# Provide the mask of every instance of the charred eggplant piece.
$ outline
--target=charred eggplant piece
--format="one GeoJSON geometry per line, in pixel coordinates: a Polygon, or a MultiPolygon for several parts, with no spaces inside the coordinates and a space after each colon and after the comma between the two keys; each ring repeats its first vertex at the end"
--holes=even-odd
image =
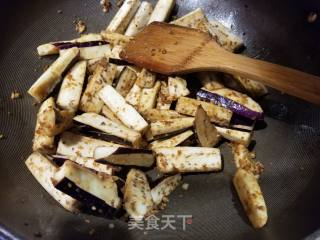
{"type": "Polygon", "coordinates": [[[201,105],[200,105],[197,110],[195,119],[195,123],[194,126],[198,142],[203,147],[213,147],[218,144],[221,138],[217,130],[214,125],[210,122],[210,118],[204,110],[201,105]]]}

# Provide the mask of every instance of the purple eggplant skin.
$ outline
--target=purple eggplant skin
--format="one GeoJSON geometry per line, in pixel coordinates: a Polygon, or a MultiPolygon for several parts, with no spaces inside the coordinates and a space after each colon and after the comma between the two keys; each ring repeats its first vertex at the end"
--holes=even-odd
{"type": "Polygon", "coordinates": [[[259,112],[254,111],[230,99],[224,97],[217,94],[206,91],[202,89],[198,91],[196,95],[200,100],[208,102],[211,102],[222,107],[226,108],[230,110],[234,113],[252,120],[263,120],[264,116],[264,114],[259,112]]]}
{"type": "Polygon", "coordinates": [[[83,212],[98,216],[104,217],[109,219],[113,219],[119,216],[119,214],[120,210],[112,207],[102,200],[85,191],[77,186],[71,181],[67,178],[62,179],[58,184],[54,186],[59,190],[68,195],[76,199],[82,203],[81,210],[83,212]]]}
{"type": "Polygon", "coordinates": [[[110,63],[120,66],[132,66],[134,65],[124,60],[120,59],[113,58],[109,58],[109,63],[110,63]]]}
{"type": "Polygon", "coordinates": [[[109,44],[109,42],[105,41],[90,41],[88,42],[83,42],[79,43],[75,42],[63,42],[51,43],[55,46],[61,50],[63,49],[67,49],[75,47],[81,48],[90,47],[105,45],[109,44]]]}

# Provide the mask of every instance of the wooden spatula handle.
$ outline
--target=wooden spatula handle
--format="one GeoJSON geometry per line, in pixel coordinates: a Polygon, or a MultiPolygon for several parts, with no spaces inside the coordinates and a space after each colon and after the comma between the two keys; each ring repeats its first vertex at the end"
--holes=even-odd
{"type": "MultiPolygon", "coordinates": [[[[320,105],[320,77],[309,74],[283,66],[250,58],[240,55],[229,53],[222,51],[219,59],[216,57],[208,57],[208,68],[205,70],[210,70],[210,65],[213,66],[211,69],[238,75],[259,81],[269,86],[284,92],[295,96],[316,104],[320,105]]],[[[214,55],[217,56],[216,48],[214,55]]]]}

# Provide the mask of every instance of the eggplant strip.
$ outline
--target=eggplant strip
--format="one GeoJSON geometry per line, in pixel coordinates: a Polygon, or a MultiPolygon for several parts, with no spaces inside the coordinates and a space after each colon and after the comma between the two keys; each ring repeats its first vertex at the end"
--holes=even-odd
{"type": "Polygon", "coordinates": [[[158,148],[154,150],[156,155],[157,167],[160,172],[165,173],[170,173],[181,172],[179,173],[188,172],[204,172],[219,171],[222,167],[220,150],[218,148],[188,147],[175,147],[173,148],[158,148]]]}
{"type": "Polygon", "coordinates": [[[176,78],[169,77],[168,80],[168,84],[169,96],[170,100],[171,100],[175,101],[176,100],[180,97],[186,96],[190,94],[190,92],[187,88],[187,84],[186,80],[179,77],[174,77],[176,78]]]}
{"type": "Polygon", "coordinates": [[[135,108],[128,104],[125,100],[113,87],[109,86],[105,86],[100,92],[99,95],[100,97],[103,101],[116,115],[121,121],[124,125],[138,132],[142,132],[145,131],[148,126],[148,124],[143,118],[135,109],[135,108]]]}
{"type": "Polygon", "coordinates": [[[128,67],[125,67],[121,73],[117,84],[116,89],[119,94],[124,97],[126,97],[130,91],[136,81],[137,77],[137,74],[132,70],[128,67]]]}
{"type": "Polygon", "coordinates": [[[106,30],[111,32],[120,33],[120,34],[124,33],[129,24],[131,20],[134,16],[138,8],[139,8],[140,2],[139,0],[125,0],[125,1],[109,24],[106,30]]]}
{"type": "Polygon", "coordinates": [[[96,162],[94,158],[75,157],[72,157],[68,159],[86,168],[91,169],[99,173],[103,173],[105,174],[112,175],[113,173],[113,167],[107,164],[100,163],[96,162]]]}
{"type": "Polygon", "coordinates": [[[52,92],[56,85],[60,82],[61,78],[61,76],[63,73],[74,60],[78,57],[79,51],[77,48],[72,48],[70,49],[69,49],[54,62],[38,79],[31,87],[28,91],[28,92],[37,102],[41,102],[52,92]]]}
{"type": "Polygon", "coordinates": [[[232,33],[229,29],[219,22],[215,20],[211,20],[209,25],[208,26],[209,31],[213,37],[215,37],[220,45],[225,49],[231,52],[233,52],[243,47],[244,45],[243,40],[237,36],[232,33]]]}
{"type": "Polygon", "coordinates": [[[223,88],[225,87],[222,82],[218,75],[219,75],[219,73],[213,72],[201,72],[197,74],[197,78],[201,81],[201,83],[204,88],[205,89],[209,91],[218,89],[223,88]]]}
{"type": "Polygon", "coordinates": [[[111,85],[116,75],[117,69],[115,65],[108,63],[106,59],[103,59],[98,65],[82,96],[80,103],[80,110],[84,111],[85,112],[89,112],[100,113],[104,104],[102,100],[99,98],[98,94],[101,89],[105,86],[107,85],[111,85]]]}
{"type": "Polygon", "coordinates": [[[141,69],[143,70],[139,73],[136,83],[139,87],[144,88],[152,88],[154,85],[156,81],[156,74],[149,71],[145,69],[141,69]]]}
{"type": "Polygon", "coordinates": [[[137,109],[140,102],[141,95],[142,91],[142,88],[141,88],[135,83],[132,87],[127,95],[125,100],[130,104],[135,107],[137,108],[135,109],[137,109]]]}
{"type": "Polygon", "coordinates": [[[97,159],[102,158],[108,156],[116,151],[120,147],[125,147],[122,145],[116,144],[84,136],[76,134],[69,132],[64,132],[61,136],[59,143],[58,142],[57,154],[70,157],[77,157],[92,158],[97,159]]]}
{"type": "Polygon", "coordinates": [[[171,192],[173,192],[180,183],[182,178],[180,174],[176,174],[176,175],[169,177],[166,178],[157,185],[151,191],[152,198],[155,205],[159,205],[163,200],[163,199],[171,194],[171,192]]]}
{"type": "Polygon", "coordinates": [[[237,168],[240,168],[250,172],[255,175],[257,179],[259,178],[264,169],[264,168],[263,164],[259,162],[254,160],[255,156],[255,153],[249,151],[245,145],[241,144],[233,143],[232,146],[232,150],[234,158],[234,161],[237,168]]]}
{"type": "Polygon", "coordinates": [[[54,42],[50,43],[43,44],[37,47],[37,51],[39,56],[44,56],[48,55],[59,54],[60,46],[66,45],[70,45],[79,43],[97,41],[101,41],[103,40],[101,35],[99,34],[88,34],[84,35],[79,38],[67,41],[54,42]]]}
{"type": "MultiPolygon", "coordinates": [[[[79,59],[82,60],[88,60],[97,58],[110,57],[111,55],[111,49],[109,44],[105,42],[106,43],[96,46],[83,47],[79,48],[79,59]]],[[[60,55],[64,54],[68,49],[61,49],[60,51],[60,55]]]]}
{"type": "Polygon", "coordinates": [[[131,169],[128,174],[127,177],[124,189],[124,207],[127,212],[133,219],[140,220],[146,216],[150,212],[153,207],[153,203],[149,184],[145,174],[141,170],[131,169]]]}
{"type": "Polygon", "coordinates": [[[153,136],[161,135],[174,132],[181,130],[186,129],[193,126],[194,122],[194,118],[190,117],[183,117],[185,118],[180,118],[167,120],[157,121],[151,123],[150,126],[151,131],[153,136]]]}
{"type": "Polygon", "coordinates": [[[238,169],[233,179],[233,183],[245,211],[250,221],[255,228],[261,228],[267,223],[268,217],[266,204],[260,187],[257,180],[254,175],[250,172],[246,171],[242,169],[238,169]]]}
{"type": "Polygon", "coordinates": [[[141,149],[117,148],[119,149],[111,155],[103,159],[109,163],[116,165],[132,166],[143,167],[150,167],[154,164],[155,160],[155,158],[152,153],[152,151],[141,149]]]}
{"type": "Polygon", "coordinates": [[[179,113],[186,115],[193,116],[195,117],[198,106],[201,105],[206,112],[210,118],[211,122],[213,122],[222,126],[228,126],[230,122],[232,116],[232,112],[229,110],[219,106],[209,103],[190,98],[184,97],[180,97],[178,100],[175,110],[179,113]]]}
{"type": "Polygon", "coordinates": [[[153,7],[151,3],[144,1],[143,1],[140,6],[135,15],[131,21],[125,33],[125,35],[130,36],[134,36],[138,33],[143,30],[143,28],[147,25],[153,11],[153,7]]]}
{"type": "Polygon", "coordinates": [[[149,109],[143,112],[143,116],[147,121],[151,122],[165,120],[180,118],[186,117],[173,110],[167,110],[153,109],[149,109]]]}
{"type": "Polygon", "coordinates": [[[103,38],[105,40],[110,43],[110,45],[114,47],[118,45],[123,46],[124,46],[128,43],[134,38],[127,36],[125,36],[125,35],[113,32],[106,31],[102,31],[101,34],[101,35],[103,38]]]}
{"type": "Polygon", "coordinates": [[[124,125],[123,124],[114,113],[115,112],[112,112],[110,108],[108,106],[104,105],[101,112],[102,114],[103,115],[112,121],[120,125],[124,125]]]}
{"type": "Polygon", "coordinates": [[[161,81],[161,86],[158,98],[157,100],[157,104],[156,108],[162,110],[169,110],[171,106],[172,102],[172,101],[169,97],[169,91],[167,83],[163,81],[161,81]]]}
{"type": "Polygon", "coordinates": [[[143,113],[144,112],[147,110],[152,109],[156,106],[156,102],[159,91],[161,86],[160,81],[157,81],[153,88],[146,88],[142,89],[142,90],[140,98],[140,102],[138,107],[139,111],[143,113]]]}
{"type": "Polygon", "coordinates": [[[204,110],[201,105],[200,105],[197,110],[196,114],[194,127],[196,134],[198,142],[202,147],[213,147],[218,144],[221,138],[215,126],[210,122],[210,118],[204,110]]]}
{"type": "Polygon", "coordinates": [[[67,210],[73,212],[79,212],[80,202],[73,198],[56,189],[52,183],[51,179],[59,169],[56,165],[43,155],[38,152],[33,152],[28,158],[25,163],[27,167],[32,174],[42,187],[63,207],[67,210]]]}
{"type": "Polygon", "coordinates": [[[72,112],[76,112],[80,103],[80,100],[86,72],[86,67],[87,63],[85,61],[81,61],[74,65],[74,66],[66,76],[63,81],[61,86],[57,100],[57,105],[62,109],[68,110],[68,111],[72,112]]]}
{"type": "Polygon", "coordinates": [[[55,116],[54,109],[55,105],[54,100],[53,98],[50,98],[45,101],[44,101],[40,107],[37,115],[37,119],[34,136],[33,143],[33,151],[50,152],[54,151],[55,146],[54,145],[54,136],[49,136],[48,134],[55,125],[55,116]]]}
{"type": "Polygon", "coordinates": [[[165,147],[166,148],[175,147],[177,146],[189,138],[194,134],[192,130],[188,130],[184,132],[170,138],[165,140],[157,140],[150,143],[149,148],[153,150],[157,148],[161,148],[165,147]]]}
{"type": "Polygon", "coordinates": [[[149,24],[155,21],[162,22],[166,21],[169,17],[175,5],[175,0],[159,0],[156,5],[154,9],[148,22],[148,24],[149,24]]]}
{"type": "Polygon", "coordinates": [[[139,147],[142,143],[142,138],[140,133],[138,132],[118,124],[100,115],[93,113],[84,113],[84,114],[76,116],[74,120],[79,122],[90,126],[106,133],[120,138],[128,141],[131,142],[134,147],[139,147]]]}
{"type": "MultiPolygon", "coordinates": [[[[97,174],[92,171],[77,164],[69,160],[66,160],[60,169],[55,173],[52,181],[54,185],[58,188],[64,189],[63,185],[60,184],[66,179],[72,182],[67,183],[72,183],[81,189],[95,197],[105,202],[105,204],[111,208],[116,209],[120,208],[121,204],[121,200],[118,195],[117,186],[112,176],[105,174],[97,174]]],[[[75,192],[73,197],[80,197],[75,192]]],[[[84,199],[79,198],[80,201],[84,199]]]]}
{"type": "Polygon", "coordinates": [[[231,129],[219,127],[217,125],[216,128],[219,134],[224,138],[232,142],[234,142],[242,144],[246,146],[248,146],[249,145],[251,141],[252,133],[248,132],[231,129]]]}

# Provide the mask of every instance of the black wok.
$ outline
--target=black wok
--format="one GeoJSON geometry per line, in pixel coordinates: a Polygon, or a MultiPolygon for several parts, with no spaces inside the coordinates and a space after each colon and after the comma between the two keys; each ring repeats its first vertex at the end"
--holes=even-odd
{"type": "MultiPolygon", "coordinates": [[[[32,103],[31,97],[27,96],[26,91],[40,74],[46,64],[50,63],[54,58],[38,59],[35,51],[38,44],[56,40],[70,39],[76,37],[73,22],[78,16],[87,22],[89,32],[97,32],[104,28],[114,14],[116,7],[107,15],[103,14],[98,0],[58,0],[52,1],[34,0],[30,1],[14,0],[2,0],[0,11],[0,122],[0,133],[4,134],[5,139],[0,140],[0,190],[0,238],[43,239],[226,239],[302,239],[316,231],[320,226],[320,108],[292,97],[273,91],[261,102],[266,112],[267,127],[255,133],[257,158],[264,163],[266,169],[261,180],[261,184],[269,211],[269,222],[262,230],[254,230],[248,222],[231,185],[231,180],[234,170],[231,156],[227,147],[223,147],[224,171],[217,174],[210,174],[186,176],[184,180],[190,184],[188,192],[179,188],[172,195],[167,209],[157,215],[193,215],[193,220],[184,232],[181,223],[177,222],[175,231],[171,229],[148,231],[128,230],[128,225],[120,220],[112,221],[86,215],[73,215],[61,208],[41,187],[27,170],[23,162],[30,153],[37,109],[32,103]],[[10,93],[15,90],[23,93],[23,99],[11,100],[10,93]],[[62,10],[61,14],[56,12],[62,10]]],[[[246,54],[315,74],[320,76],[320,18],[313,24],[308,23],[307,16],[311,11],[320,12],[320,3],[316,0],[303,1],[295,0],[270,0],[266,1],[246,0],[178,0],[176,11],[179,16],[201,6],[210,18],[217,18],[232,27],[233,31],[244,38],[247,47],[246,54]]]]}

